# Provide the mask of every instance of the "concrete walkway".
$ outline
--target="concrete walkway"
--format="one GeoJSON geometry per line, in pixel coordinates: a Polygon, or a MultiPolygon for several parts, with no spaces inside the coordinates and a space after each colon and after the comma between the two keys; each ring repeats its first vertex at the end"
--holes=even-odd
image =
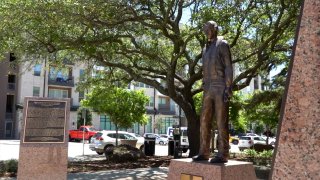
{"type": "MultiPolygon", "coordinates": [[[[94,172],[72,173],[68,173],[67,178],[69,180],[166,180],[167,178],[168,171],[168,167],[162,167],[158,168],[144,168],[132,169],[118,170],[98,171],[94,172]]],[[[14,180],[17,178],[6,178],[0,177],[0,180],[14,180]]]]}
{"type": "Polygon", "coordinates": [[[99,171],[94,172],[76,173],[69,173],[68,175],[68,179],[73,180],[125,180],[163,180],[167,179],[168,169],[167,167],[162,167],[158,168],[145,168],[131,169],[119,170],[99,171]]]}

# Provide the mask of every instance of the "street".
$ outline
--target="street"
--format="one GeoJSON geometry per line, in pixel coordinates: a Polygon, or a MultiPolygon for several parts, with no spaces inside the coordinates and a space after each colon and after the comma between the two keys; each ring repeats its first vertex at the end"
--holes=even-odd
{"type": "MultiPolygon", "coordinates": [[[[0,160],[18,159],[19,158],[19,154],[20,140],[0,140],[0,160]]],[[[105,157],[101,155],[100,156],[96,154],[96,152],[90,150],[89,148],[89,144],[84,144],[84,148],[83,147],[83,143],[75,142],[69,142],[68,145],[69,146],[68,151],[68,158],[72,160],[73,159],[81,159],[82,155],[88,156],[93,158],[97,157],[105,157]],[[84,153],[83,154],[83,149],[84,149],[84,153]]],[[[168,146],[166,145],[156,145],[155,150],[155,155],[158,156],[167,156],[168,154],[168,146]]],[[[187,153],[184,153],[183,156],[187,156],[187,153]]]]}
{"type": "MultiPolygon", "coordinates": [[[[83,143],[77,142],[69,142],[68,145],[69,146],[68,151],[68,156],[69,160],[73,160],[76,159],[80,160],[83,158],[94,158],[92,159],[104,157],[103,155],[97,155],[96,152],[90,150],[89,148],[89,144],[84,144],[84,149],[83,147],[83,143]],[[81,156],[84,155],[86,156],[81,156]]],[[[19,158],[19,154],[20,140],[0,140],[0,160],[18,159],[19,158]]],[[[166,145],[156,145],[155,150],[155,155],[158,156],[167,156],[168,154],[168,146],[166,145]]],[[[236,145],[230,144],[231,146],[230,153],[235,153],[239,152],[238,146],[236,145]]],[[[188,156],[188,151],[187,153],[183,153],[183,156],[186,157],[188,156]]]]}

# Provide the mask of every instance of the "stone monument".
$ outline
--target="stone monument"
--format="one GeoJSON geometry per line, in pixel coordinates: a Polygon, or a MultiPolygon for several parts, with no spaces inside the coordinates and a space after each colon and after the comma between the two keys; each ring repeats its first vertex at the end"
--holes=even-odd
{"type": "Polygon", "coordinates": [[[40,180],[47,179],[45,180],[67,179],[68,149],[68,125],[70,106],[70,99],[54,99],[42,98],[26,97],[25,100],[24,107],[23,126],[21,134],[19,158],[18,171],[18,180],[30,179],[35,180],[40,180]]]}
{"type": "Polygon", "coordinates": [[[274,158],[271,177],[273,179],[320,179],[320,90],[320,0],[305,0],[301,8],[300,18],[297,31],[292,59],[289,69],[286,90],[281,113],[281,121],[279,126],[274,158]]]}

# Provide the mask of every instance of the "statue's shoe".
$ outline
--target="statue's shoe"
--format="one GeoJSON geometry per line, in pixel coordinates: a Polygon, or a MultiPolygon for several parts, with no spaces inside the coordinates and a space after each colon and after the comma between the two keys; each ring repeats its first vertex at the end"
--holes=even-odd
{"type": "Polygon", "coordinates": [[[213,158],[208,162],[213,163],[225,163],[229,161],[225,158],[219,157],[215,157],[213,158]]]}
{"type": "Polygon", "coordinates": [[[210,158],[208,156],[202,155],[196,155],[198,156],[194,156],[192,157],[193,161],[200,161],[207,160],[210,158]]]}

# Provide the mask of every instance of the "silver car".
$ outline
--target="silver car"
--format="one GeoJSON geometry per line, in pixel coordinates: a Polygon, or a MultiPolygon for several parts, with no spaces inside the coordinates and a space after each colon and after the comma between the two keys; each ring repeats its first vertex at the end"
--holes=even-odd
{"type": "Polygon", "coordinates": [[[145,133],[144,136],[145,137],[149,138],[147,137],[155,138],[155,143],[160,145],[164,145],[168,144],[168,138],[161,137],[157,134],[151,133],[145,133]]]}

